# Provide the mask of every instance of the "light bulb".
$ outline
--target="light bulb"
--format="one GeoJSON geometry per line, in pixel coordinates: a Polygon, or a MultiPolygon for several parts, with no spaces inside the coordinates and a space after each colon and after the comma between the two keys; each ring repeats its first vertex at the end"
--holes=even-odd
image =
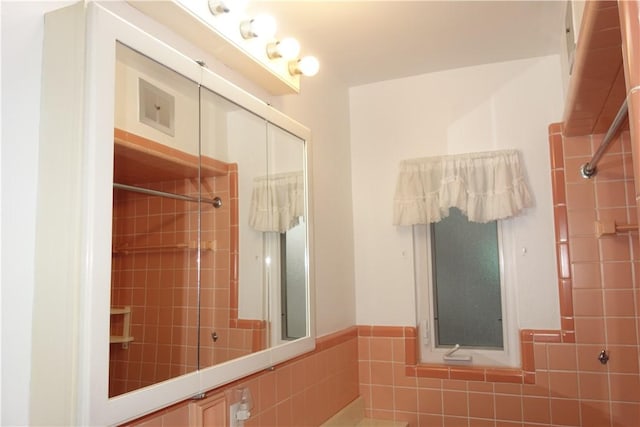
{"type": "Polygon", "coordinates": [[[231,12],[236,14],[243,13],[246,11],[248,4],[249,0],[225,0],[225,1],[231,12]]]}
{"type": "Polygon", "coordinates": [[[246,9],[248,0],[208,0],[208,4],[210,12],[215,16],[227,13],[233,12],[237,14],[242,12],[246,9]]]}
{"type": "Polygon", "coordinates": [[[319,70],[319,62],[316,57],[310,56],[306,56],[296,61],[291,61],[289,64],[289,70],[290,74],[294,75],[301,74],[305,76],[313,76],[317,74],[319,70]]]}
{"type": "Polygon", "coordinates": [[[241,22],[240,27],[240,31],[243,38],[247,39],[256,37],[267,38],[272,38],[276,31],[276,22],[274,18],[269,15],[258,15],[252,19],[241,22]]]}
{"type": "Polygon", "coordinates": [[[286,60],[291,60],[297,57],[300,51],[300,44],[296,39],[292,38],[285,38],[277,42],[269,43],[267,46],[267,54],[270,59],[282,58],[286,60]]]}
{"type": "Polygon", "coordinates": [[[229,8],[226,2],[222,0],[209,0],[208,3],[209,9],[211,13],[215,16],[229,12],[229,8]]]}

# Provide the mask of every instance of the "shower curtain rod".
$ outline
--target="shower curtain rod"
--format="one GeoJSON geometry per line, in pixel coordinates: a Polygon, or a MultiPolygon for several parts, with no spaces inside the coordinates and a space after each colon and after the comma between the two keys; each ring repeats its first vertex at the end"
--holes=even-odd
{"type": "Polygon", "coordinates": [[[604,152],[612,141],[620,126],[626,117],[627,116],[628,106],[626,99],[625,99],[606,133],[602,142],[593,156],[590,162],[583,164],[580,169],[580,172],[583,178],[589,179],[597,173],[596,167],[604,152]]]}
{"type": "Polygon", "coordinates": [[[124,184],[113,183],[113,188],[145,194],[175,199],[192,202],[202,202],[212,204],[216,208],[222,207],[222,201],[218,196],[213,199],[192,197],[183,195],[155,190],[133,186],[124,184]]]}

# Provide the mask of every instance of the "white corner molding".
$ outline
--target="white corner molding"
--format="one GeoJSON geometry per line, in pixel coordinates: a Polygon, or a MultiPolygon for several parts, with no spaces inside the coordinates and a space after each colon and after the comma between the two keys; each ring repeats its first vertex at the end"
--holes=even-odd
{"type": "Polygon", "coordinates": [[[266,41],[257,39],[249,40],[243,39],[239,29],[238,17],[232,14],[227,14],[215,16],[209,11],[207,2],[182,0],[160,1],[128,0],[129,4],[151,18],[175,32],[196,46],[209,53],[232,69],[263,88],[273,95],[299,94],[300,75],[290,75],[287,61],[283,59],[270,59],[267,54],[266,41]]]}

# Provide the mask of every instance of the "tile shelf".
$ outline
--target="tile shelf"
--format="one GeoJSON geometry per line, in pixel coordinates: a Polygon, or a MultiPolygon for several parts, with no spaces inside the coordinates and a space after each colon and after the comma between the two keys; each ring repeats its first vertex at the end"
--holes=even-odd
{"type": "Polygon", "coordinates": [[[586,2],[579,36],[573,69],[571,73],[563,117],[563,132],[565,136],[576,136],[603,133],[608,129],[626,95],[620,22],[617,2],[599,1],[586,2]]]}
{"type": "Polygon", "coordinates": [[[119,128],[114,128],[114,182],[132,185],[147,183],[187,179],[194,179],[207,177],[224,176],[228,174],[230,164],[207,156],[198,156],[170,147],[119,128]]]}
{"type": "Polygon", "coordinates": [[[638,224],[619,224],[613,221],[595,221],[595,228],[597,237],[600,238],[604,236],[613,235],[618,233],[627,232],[638,231],[638,224]]]}
{"type": "Polygon", "coordinates": [[[109,342],[112,343],[122,343],[122,348],[127,349],[129,343],[134,341],[134,337],[130,336],[130,328],[131,306],[126,306],[124,307],[111,307],[110,312],[111,316],[123,315],[123,331],[122,335],[111,335],[109,342]]]}

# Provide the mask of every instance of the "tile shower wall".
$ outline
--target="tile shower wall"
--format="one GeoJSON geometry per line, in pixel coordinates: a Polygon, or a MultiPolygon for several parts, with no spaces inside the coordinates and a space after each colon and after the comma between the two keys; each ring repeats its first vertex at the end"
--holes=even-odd
{"type": "MultiPolygon", "coordinates": [[[[540,342],[534,337],[535,384],[523,384],[415,377],[406,375],[406,349],[411,349],[402,328],[361,327],[359,337],[359,359],[360,393],[365,399],[368,417],[408,421],[413,426],[527,426],[546,425],[607,427],[640,425],[640,386],[638,338],[640,295],[636,274],[639,256],[638,233],[632,232],[596,238],[594,221],[615,220],[618,224],[635,223],[636,211],[629,135],[626,131],[613,144],[599,165],[599,173],[593,180],[579,178],[579,166],[589,160],[603,135],[572,138],[563,138],[560,125],[552,125],[550,137],[555,190],[554,207],[565,207],[568,250],[559,254],[571,284],[571,298],[564,303],[570,304],[572,318],[563,319],[563,331],[575,326],[575,343],[560,342],[560,332],[556,331],[557,342],[540,342]],[[611,360],[605,366],[596,358],[603,348],[607,350],[611,360]]],[[[556,223],[562,225],[563,217],[556,215],[556,223]]]]}
{"type": "MultiPolygon", "coordinates": [[[[197,353],[197,298],[196,251],[187,247],[162,250],[144,249],[187,244],[197,241],[197,204],[118,190],[114,190],[112,280],[111,306],[116,307],[131,307],[131,336],[135,339],[126,346],[116,343],[110,345],[110,396],[143,387],[196,369],[197,353]]],[[[154,184],[154,189],[183,194],[189,194],[197,191],[188,180],[178,190],[176,181],[154,184]]],[[[119,335],[122,327],[122,316],[112,316],[111,335],[119,335]]]]}
{"type": "MultiPolygon", "coordinates": [[[[131,307],[131,342],[126,345],[115,343],[110,345],[110,396],[120,394],[183,374],[197,369],[198,333],[198,287],[196,247],[198,223],[197,204],[188,202],[115,190],[114,199],[112,286],[112,307],[131,307]]],[[[228,175],[203,178],[203,192],[223,199],[223,207],[216,209],[209,205],[203,205],[201,221],[201,240],[204,248],[201,252],[200,328],[200,364],[207,366],[247,354],[264,346],[265,325],[263,321],[238,319],[237,302],[237,273],[236,269],[238,224],[234,209],[237,205],[237,171],[233,164],[228,175]],[[215,333],[217,338],[215,343],[211,336],[215,333]]],[[[185,180],[153,184],[153,189],[197,197],[198,191],[195,181],[185,180]]],[[[111,335],[122,335],[124,315],[112,315],[111,335]]]]}
{"type": "Polygon", "coordinates": [[[206,242],[214,241],[217,248],[213,251],[203,251],[201,255],[201,282],[200,297],[202,302],[200,312],[201,319],[200,338],[200,361],[202,366],[208,366],[230,360],[264,348],[266,329],[266,322],[262,320],[246,319],[238,319],[238,278],[237,262],[239,250],[238,237],[238,192],[237,183],[238,173],[236,164],[230,164],[228,175],[203,179],[203,192],[211,198],[216,196],[222,198],[223,204],[221,208],[215,208],[211,205],[203,205],[201,218],[202,240],[206,242]]]}

